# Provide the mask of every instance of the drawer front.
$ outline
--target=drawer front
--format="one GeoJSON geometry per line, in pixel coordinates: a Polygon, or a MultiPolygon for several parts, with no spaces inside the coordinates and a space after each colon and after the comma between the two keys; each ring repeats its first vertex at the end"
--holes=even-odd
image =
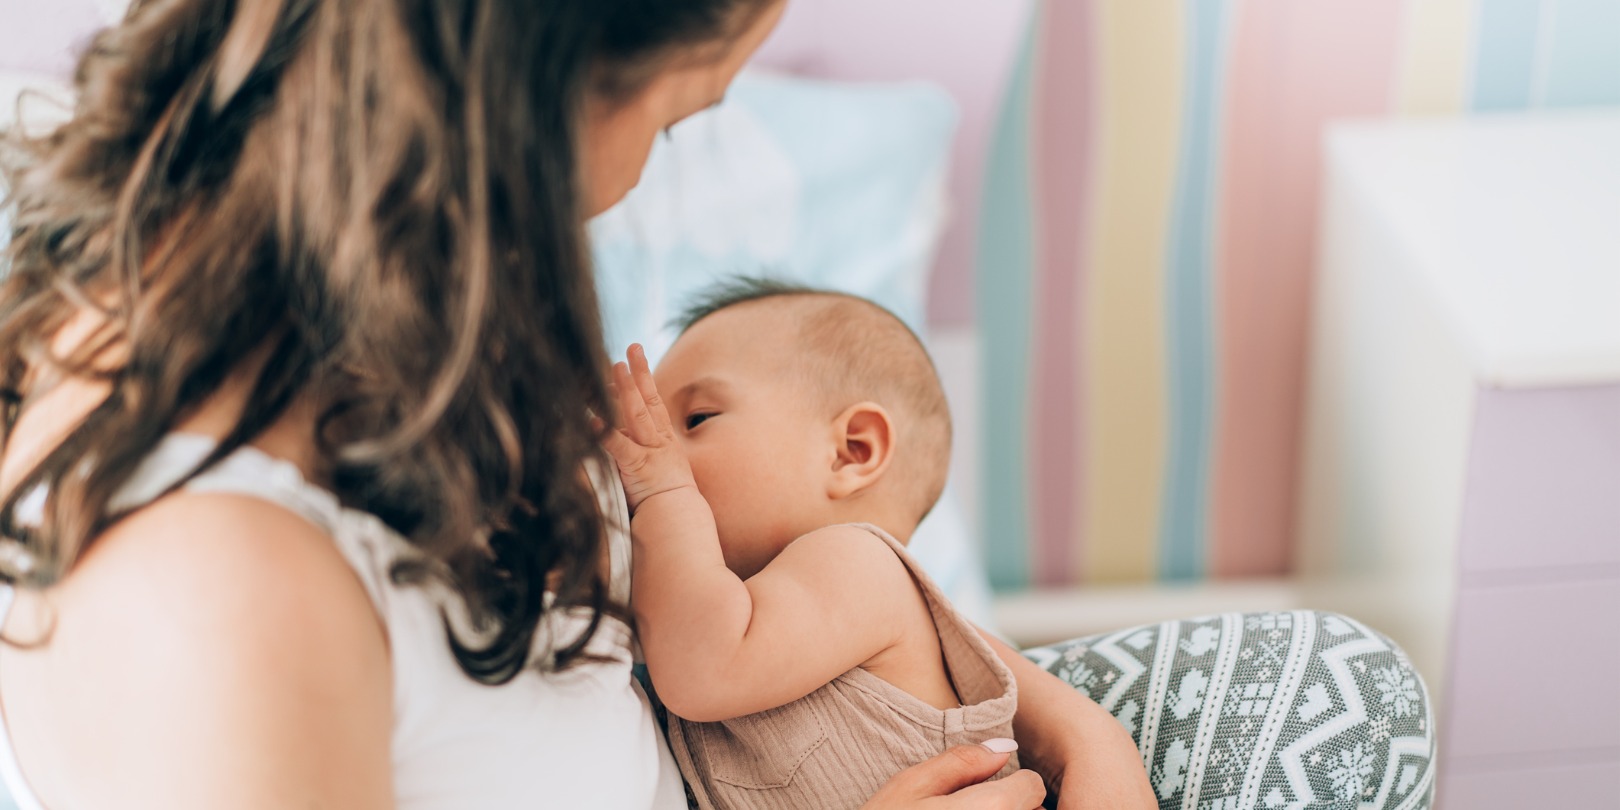
{"type": "Polygon", "coordinates": [[[1464,571],[1477,573],[1540,568],[1620,566],[1620,388],[1620,384],[1574,388],[1518,390],[1485,389],[1480,392],[1475,418],[1461,525],[1460,559],[1464,571]]]}
{"type": "Polygon", "coordinates": [[[1446,759],[1620,747],[1620,580],[1590,580],[1486,587],[1466,586],[1459,593],[1454,627],[1449,696],[1439,748],[1446,759]]]}
{"type": "Polygon", "coordinates": [[[1436,795],[1438,810],[1532,810],[1540,808],[1601,808],[1617,806],[1616,790],[1620,783],[1620,760],[1570,765],[1547,764],[1543,767],[1490,767],[1477,770],[1454,768],[1440,772],[1436,795]]]}

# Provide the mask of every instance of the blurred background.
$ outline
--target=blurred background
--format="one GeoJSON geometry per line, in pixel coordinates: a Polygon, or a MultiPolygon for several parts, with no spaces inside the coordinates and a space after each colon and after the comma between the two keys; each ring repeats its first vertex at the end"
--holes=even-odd
{"type": "MultiPolygon", "coordinates": [[[[593,224],[612,350],[634,340],[667,346],[667,320],[691,291],[729,272],[767,272],[876,297],[925,334],[948,386],[959,431],[950,492],[917,539],[917,552],[967,611],[1021,643],[1037,643],[1222,610],[1334,609],[1353,614],[1404,644],[1438,698],[1441,728],[1440,802],[1448,808],[1616,806],[1620,759],[1620,0],[794,0],[782,27],[724,107],[679,127],[628,201],[593,224]]],[[[9,117],[18,87],[59,85],[88,32],[122,11],[118,0],[0,0],[0,91],[9,117]]]]}

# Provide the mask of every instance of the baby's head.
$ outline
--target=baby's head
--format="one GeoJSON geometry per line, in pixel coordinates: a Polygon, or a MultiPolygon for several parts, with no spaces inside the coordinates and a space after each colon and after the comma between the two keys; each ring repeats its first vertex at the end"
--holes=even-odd
{"type": "Polygon", "coordinates": [[[941,384],[925,348],[903,322],[878,305],[857,297],[753,279],[740,279],[709,290],[681,319],[682,334],[655,370],[656,382],[691,461],[697,483],[713,509],[728,565],[741,576],[752,576],[796,538],[816,529],[844,522],[872,522],[905,542],[939,497],[947,474],[951,441],[951,423],[941,384]]]}

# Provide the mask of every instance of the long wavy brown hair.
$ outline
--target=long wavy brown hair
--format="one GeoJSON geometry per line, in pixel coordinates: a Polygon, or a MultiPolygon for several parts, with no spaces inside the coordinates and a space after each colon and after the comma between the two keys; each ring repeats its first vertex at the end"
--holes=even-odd
{"type": "MultiPolygon", "coordinates": [[[[105,380],[112,393],[0,499],[0,580],[22,587],[45,588],[66,575],[120,513],[109,504],[159,442],[234,375],[251,375],[251,394],[236,426],[194,475],[260,435],[295,403],[314,403],[324,472],[344,502],[379,516],[423,552],[393,572],[401,582],[437,578],[455,588],[474,618],[472,639],[446,629],[461,668],[481,682],[503,683],[528,666],[549,580],[556,584],[554,609],[588,607],[597,621],[608,606],[598,568],[603,522],[581,466],[599,451],[589,413],[609,414],[597,302],[582,232],[576,126],[586,93],[631,94],[682,46],[724,40],[761,0],[136,0],[123,22],[96,35],[76,70],[77,105],[69,123],[40,138],[9,133],[0,163],[12,236],[0,264],[0,374],[6,445],[19,414],[44,393],[42,381],[67,375],[105,380]],[[66,323],[91,310],[106,324],[67,357],[53,354],[52,341],[66,323]],[[44,521],[22,525],[20,500],[43,488],[47,495],[44,521]]],[[[597,622],[579,638],[555,641],[554,667],[579,660],[597,622]]]]}

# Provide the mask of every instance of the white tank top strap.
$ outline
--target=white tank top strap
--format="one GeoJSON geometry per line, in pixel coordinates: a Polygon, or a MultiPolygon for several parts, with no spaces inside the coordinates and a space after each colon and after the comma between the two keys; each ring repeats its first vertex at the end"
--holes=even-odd
{"type": "MultiPolygon", "coordinates": [[[[181,488],[183,492],[201,494],[233,494],[261,499],[283,508],[312,523],[333,538],[339,550],[354,569],[378,610],[383,610],[388,591],[382,579],[400,554],[409,551],[406,543],[371,514],[343,508],[335,494],[306,480],[297,466],[245,445],[189,480],[181,488]]],[[[157,447],[111,504],[116,509],[135,507],[161,496],[183,477],[190,474],[218,446],[212,438],[188,434],[171,434],[157,447]]]]}
{"type": "MultiPolygon", "coordinates": [[[[342,510],[336,497],[326,490],[306,482],[297,468],[290,463],[270,456],[252,447],[242,447],[185,483],[182,488],[186,492],[239,494],[266,500],[291,511],[329,532],[337,530],[342,510]]],[[[158,497],[191,472],[217,447],[216,441],[208,437],[185,434],[171,434],[158,445],[111,504],[114,511],[143,505],[158,497]]]]}
{"type": "MultiPolygon", "coordinates": [[[[230,493],[260,498],[292,511],[329,533],[358,574],[377,607],[382,610],[389,591],[382,579],[396,560],[413,553],[413,548],[372,514],[343,508],[334,493],[306,481],[296,466],[251,447],[241,447],[181,487],[191,493],[230,493]]],[[[175,433],[163,441],[112,504],[115,508],[132,507],[159,497],[178,480],[196,468],[217,445],[211,438],[175,433]]],[[[594,488],[608,529],[609,597],[617,603],[628,604],[630,596],[630,550],[629,517],[617,472],[601,459],[589,459],[585,470],[594,488]]]]}
{"type": "Polygon", "coordinates": [[[616,603],[627,606],[630,602],[631,564],[631,537],[629,529],[630,520],[627,503],[617,470],[606,459],[594,458],[586,461],[586,472],[597,495],[606,534],[609,563],[609,598],[616,603]]]}

